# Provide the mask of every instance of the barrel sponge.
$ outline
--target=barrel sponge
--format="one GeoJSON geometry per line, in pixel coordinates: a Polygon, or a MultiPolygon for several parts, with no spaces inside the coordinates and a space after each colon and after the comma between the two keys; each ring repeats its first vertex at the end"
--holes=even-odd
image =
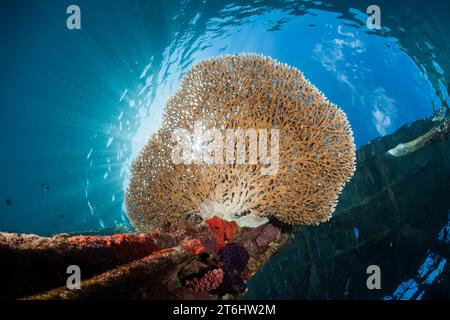
{"type": "MultiPolygon", "coordinates": [[[[334,211],[340,191],[355,171],[355,148],[352,130],[344,112],[332,103],[295,68],[278,62],[269,57],[253,54],[240,54],[215,57],[201,62],[192,68],[182,79],[181,86],[166,104],[161,127],[150,139],[133,163],[131,171],[132,176],[126,197],[128,214],[134,225],[142,231],[157,228],[203,221],[215,215],[229,221],[235,220],[240,227],[261,225],[271,216],[291,225],[318,224],[329,219],[334,211]],[[279,166],[275,174],[262,174],[261,169],[268,167],[260,161],[256,164],[225,164],[174,164],[171,158],[171,152],[177,142],[171,140],[173,129],[182,128],[194,133],[194,124],[200,121],[204,129],[256,129],[279,129],[279,166]]],[[[247,160],[249,155],[246,149],[247,160]]]]}

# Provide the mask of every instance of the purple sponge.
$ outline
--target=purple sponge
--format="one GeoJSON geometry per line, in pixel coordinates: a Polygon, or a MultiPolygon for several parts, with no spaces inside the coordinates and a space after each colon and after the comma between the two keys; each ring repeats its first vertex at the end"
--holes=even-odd
{"type": "Polygon", "coordinates": [[[227,272],[231,272],[236,271],[240,274],[245,268],[249,260],[249,254],[245,248],[240,245],[236,243],[229,243],[222,249],[221,254],[221,261],[223,266],[223,270],[227,272]]]}
{"type": "Polygon", "coordinates": [[[237,295],[244,293],[246,289],[246,285],[239,273],[235,272],[231,272],[233,273],[226,273],[224,274],[223,281],[220,285],[215,291],[215,294],[217,294],[221,296],[228,294],[237,295]]]}

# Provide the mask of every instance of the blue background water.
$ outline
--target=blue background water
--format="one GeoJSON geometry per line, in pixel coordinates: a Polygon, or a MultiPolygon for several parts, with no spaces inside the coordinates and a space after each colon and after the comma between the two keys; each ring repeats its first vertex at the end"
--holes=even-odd
{"type": "MultiPolygon", "coordinates": [[[[447,99],[445,65],[435,42],[426,37],[410,39],[407,26],[398,26],[397,31],[385,25],[381,31],[369,31],[365,24],[366,15],[363,9],[350,6],[337,7],[317,1],[226,2],[214,1],[78,1],[82,16],[82,30],[72,31],[66,28],[66,8],[74,1],[3,1],[0,5],[0,132],[1,160],[0,167],[0,227],[1,231],[36,233],[45,235],[129,224],[123,204],[123,195],[129,176],[129,162],[159,124],[162,110],[166,100],[176,89],[183,74],[201,59],[226,53],[256,52],[273,57],[298,68],[333,102],[337,104],[346,112],[354,130],[356,143],[360,146],[379,136],[391,133],[404,124],[432,114],[432,104],[439,105],[447,99]]],[[[388,1],[381,9],[391,14],[388,1]]]]}

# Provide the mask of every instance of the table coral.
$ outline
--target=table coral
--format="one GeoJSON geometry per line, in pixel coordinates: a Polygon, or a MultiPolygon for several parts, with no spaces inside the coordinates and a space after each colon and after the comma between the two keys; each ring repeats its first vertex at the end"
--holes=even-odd
{"type": "MultiPolygon", "coordinates": [[[[240,227],[256,227],[266,223],[272,217],[291,225],[305,225],[318,224],[328,220],[334,212],[339,194],[355,170],[355,147],[352,130],[344,112],[330,101],[295,68],[279,62],[271,58],[253,54],[241,54],[216,57],[201,62],[192,68],[182,79],[181,86],[166,104],[161,128],[153,135],[132,164],[132,177],[126,197],[128,215],[135,227],[142,231],[177,225],[184,226],[203,221],[215,215],[237,222],[240,227]],[[172,138],[175,129],[193,132],[197,123],[206,130],[265,130],[271,133],[267,140],[278,147],[277,171],[267,174],[267,155],[258,154],[256,163],[239,164],[237,160],[225,163],[224,155],[217,154],[217,162],[212,165],[204,163],[174,163],[172,156],[178,142],[172,138]],[[271,140],[276,136],[272,130],[279,132],[279,140],[271,140]]],[[[250,159],[250,148],[245,148],[245,159],[250,159]]]]}

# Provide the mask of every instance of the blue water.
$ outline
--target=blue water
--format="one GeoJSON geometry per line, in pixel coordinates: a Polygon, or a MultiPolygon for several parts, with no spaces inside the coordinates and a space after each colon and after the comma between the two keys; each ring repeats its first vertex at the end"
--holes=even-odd
{"type": "Polygon", "coordinates": [[[427,39],[403,39],[411,47],[406,47],[395,35],[401,32],[385,26],[379,31],[369,31],[365,24],[366,14],[361,8],[351,7],[339,9],[326,2],[314,1],[233,2],[207,1],[122,1],[78,0],[82,15],[82,30],[69,31],[66,27],[66,8],[74,1],[3,1],[0,5],[0,115],[1,137],[0,229],[4,231],[35,233],[44,235],[102,228],[129,224],[124,207],[124,193],[129,177],[129,164],[151,133],[158,128],[163,107],[167,99],[177,89],[181,76],[196,63],[208,57],[228,53],[254,52],[268,55],[298,68],[332,101],[345,110],[353,128],[358,146],[394,131],[403,125],[432,114],[434,105],[439,105],[447,98],[445,68],[434,43],[427,39]],[[417,54],[418,47],[423,56],[417,54]]]}

